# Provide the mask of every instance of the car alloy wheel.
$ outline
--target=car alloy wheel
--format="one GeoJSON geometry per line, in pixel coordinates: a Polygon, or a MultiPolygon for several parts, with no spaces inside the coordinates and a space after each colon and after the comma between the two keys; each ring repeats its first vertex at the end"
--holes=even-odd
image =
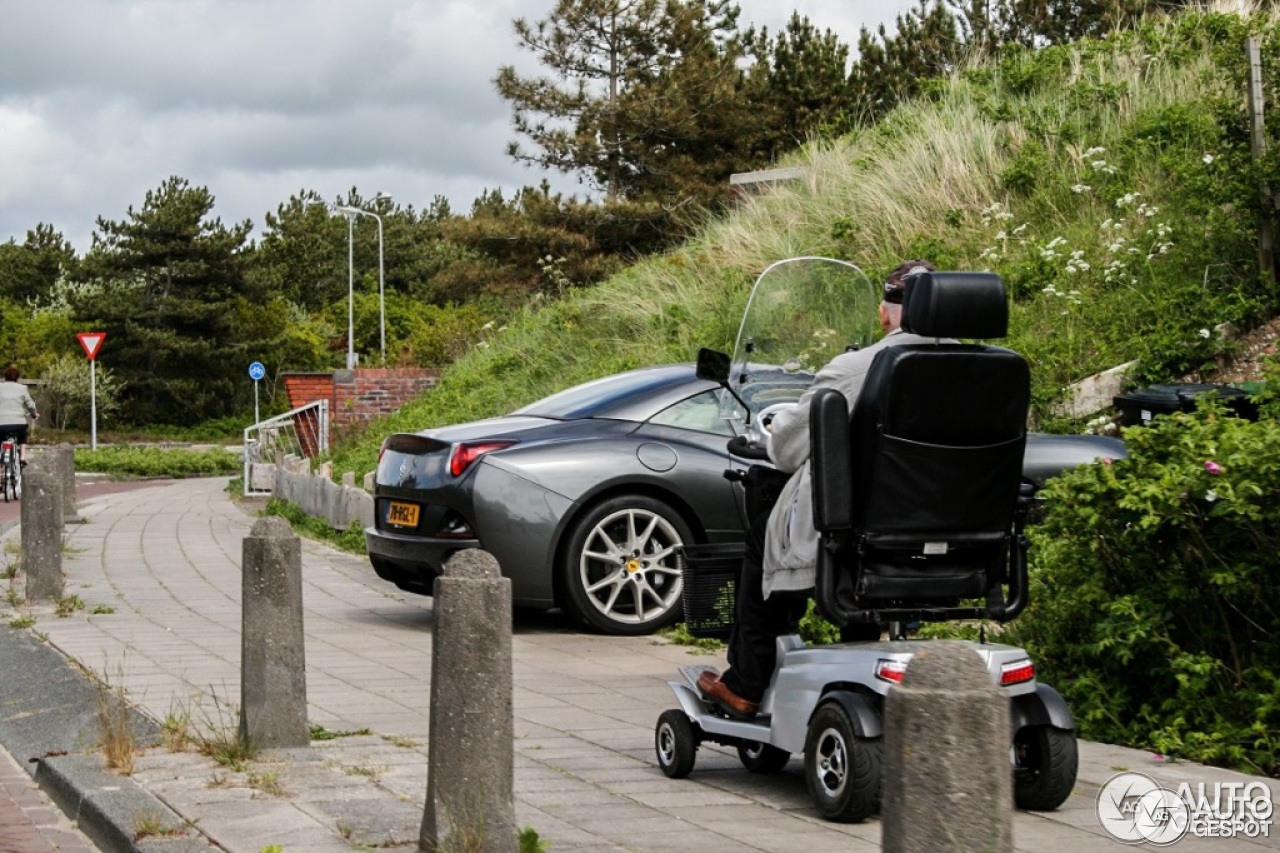
{"type": "Polygon", "coordinates": [[[635,635],[648,633],[677,621],[683,613],[681,603],[682,575],[676,552],[681,545],[692,541],[692,535],[680,516],[666,504],[645,496],[624,496],[604,501],[582,517],[574,527],[565,559],[565,578],[570,606],[576,615],[592,627],[610,634],[635,635]]]}

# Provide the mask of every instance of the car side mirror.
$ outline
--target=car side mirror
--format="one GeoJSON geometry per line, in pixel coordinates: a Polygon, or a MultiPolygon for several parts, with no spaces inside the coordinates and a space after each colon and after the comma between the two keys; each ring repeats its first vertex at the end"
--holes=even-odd
{"type": "Polygon", "coordinates": [[[707,348],[699,348],[696,364],[696,378],[712,381],[727,386],[730,372],[730,356],[725,353],[707,348]]]}

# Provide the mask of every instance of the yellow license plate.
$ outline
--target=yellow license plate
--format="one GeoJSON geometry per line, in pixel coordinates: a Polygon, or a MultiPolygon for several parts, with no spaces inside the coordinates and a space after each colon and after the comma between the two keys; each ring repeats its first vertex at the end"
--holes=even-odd
{"type": "Polygon", "coordinates": [[[416,527],[419,519],[419,505],[391,501],[388,506],[386,520],[389,525],[408,527],[416,527]]]}

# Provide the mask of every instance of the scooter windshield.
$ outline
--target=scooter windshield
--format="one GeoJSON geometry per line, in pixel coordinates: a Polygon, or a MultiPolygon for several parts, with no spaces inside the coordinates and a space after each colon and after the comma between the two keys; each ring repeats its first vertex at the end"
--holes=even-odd
{"type": "Polygon", "coordinates": [[[744,313],[731,362],[730,384],[750,410],[750,420],[754,423],[776,406],[793,404],[811,384],[817,371],[839,353],[871,344],[879,330],[876,314],[879,296],[867,275],[852,263],[824,257],[795,257],[773,263],[757,278],[744,313]]]}

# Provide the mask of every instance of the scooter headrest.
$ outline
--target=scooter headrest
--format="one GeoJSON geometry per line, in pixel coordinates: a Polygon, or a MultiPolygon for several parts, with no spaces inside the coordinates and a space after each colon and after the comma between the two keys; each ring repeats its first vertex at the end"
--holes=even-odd
{"type": "Polygon", "coordinates": [[[942,337],[983,339],[1002,338],[1008,334],[1008,304],[1004,282],[997,274],[986,272],[948,272],[923,272],[907,280],[903,302],[901,327],[906,331],[926,337],[942,337]]]}

